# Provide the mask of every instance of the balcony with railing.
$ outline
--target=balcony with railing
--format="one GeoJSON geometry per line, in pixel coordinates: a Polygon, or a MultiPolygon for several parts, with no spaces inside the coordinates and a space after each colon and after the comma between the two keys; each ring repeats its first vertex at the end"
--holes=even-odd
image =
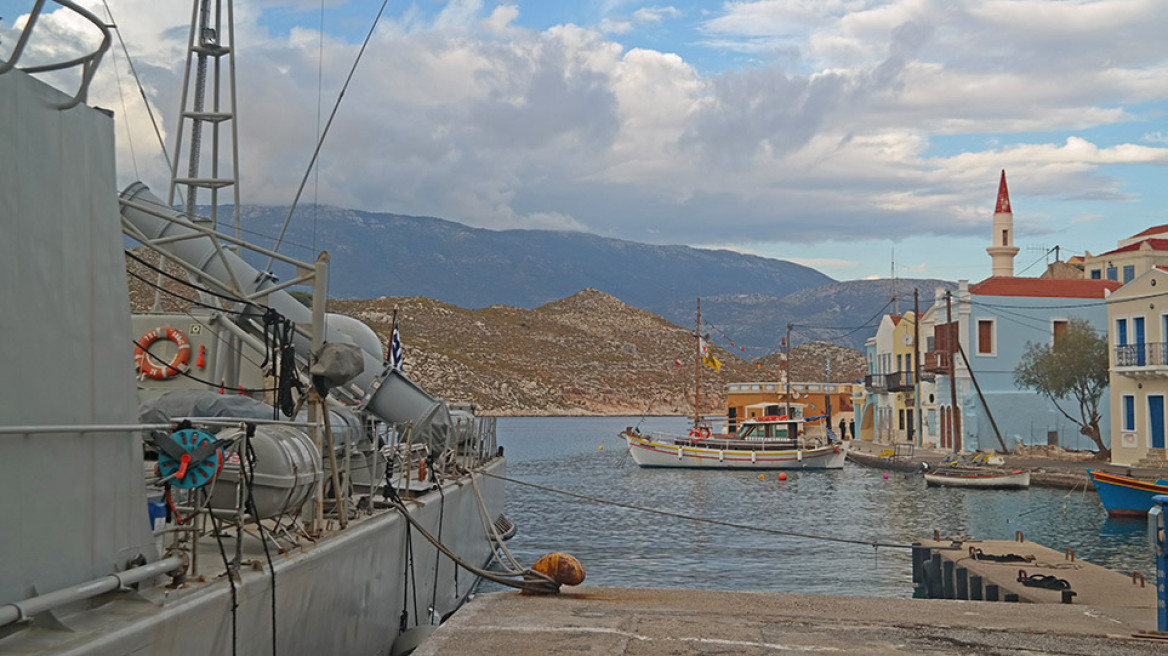
{"type": "Polygon", "coordinates": [[[931,351],[924,354],[921,363],[923,373],[935,375],[938,374],[948,374],[950,362],[951,353],[944,351],[931,351]]]}
{"type": "Polygon", "coordinates": [[[887,375],[887,387],[888,391],[893,392],[912,390],[914,387],[913,373],[909,371],[891,373],[887,375]]]}
{"type": "Polygon", "coordinates": [[[1114,359],[1116,372],[1122,375],[1133,377],[1168,378],[1168,343],[1162,342],[1138,343],[1137,344],[1123,345],[1115,347],[1114,359]]]}
{"type": "Polygon", "coordinates": [[[865,387],[870,391],[882,392],[888,390],[887,375],[883,373],[879,373],[877,374],[869,374],[865,376],[865,387]]]}

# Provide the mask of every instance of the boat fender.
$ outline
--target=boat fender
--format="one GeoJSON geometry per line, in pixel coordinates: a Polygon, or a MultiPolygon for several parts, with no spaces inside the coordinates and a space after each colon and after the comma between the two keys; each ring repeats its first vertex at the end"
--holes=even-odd
{"type": "Polygon", "coordinates": [[[577,585],[585,580],[585,569],[578,559],[567,553],[550,553],[539,558],[532,566],[532,570],[540,573],[563,585],[577,585]]]}
{"type": "Polygon", "coordinates": [[[136,341],[135,348],[135,360],[139,373],[151,379],[168,379],[182,372],[181,367],[185,367],[190,359],[191,348],[188,338],[178,329],[168,327],[164,328],[155,328],[149,331],[136,341]],[[147,352],[152,344],[161,339],[172,341],[178,346],[178,351],[170,361],[162,364],[156,364],[152,355],[147,352]]]}

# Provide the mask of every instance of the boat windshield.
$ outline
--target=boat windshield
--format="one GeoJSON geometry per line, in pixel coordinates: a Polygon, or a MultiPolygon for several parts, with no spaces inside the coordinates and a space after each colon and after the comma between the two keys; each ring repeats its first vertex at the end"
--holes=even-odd
{"type": "Polygon", "coordinates": [[[789,437],[789,430],[787,425],[764,423],[755,423],[751,424],[745,424],[742,428],[738,436],[741,439],[753,440],[768,439],[784,439],[789,437]]]}

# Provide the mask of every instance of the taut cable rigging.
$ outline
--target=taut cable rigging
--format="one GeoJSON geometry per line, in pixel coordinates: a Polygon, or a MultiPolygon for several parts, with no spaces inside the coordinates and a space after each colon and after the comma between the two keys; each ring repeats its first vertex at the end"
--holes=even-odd
{"type": "Polygon", "coordinates": [[[483,471],[483,475],[498,479],[506,482],[534,488],[540,490],[602,504],[613,506],[690,521],[764,533],[768,534],[866,546],[909,549],[915,548],[910,544],[904,543],[884,542],[876,540],[862,540],[819,535],[754,526],[644,507],[594,496],[570,492],[494,474],[483,471]]]}

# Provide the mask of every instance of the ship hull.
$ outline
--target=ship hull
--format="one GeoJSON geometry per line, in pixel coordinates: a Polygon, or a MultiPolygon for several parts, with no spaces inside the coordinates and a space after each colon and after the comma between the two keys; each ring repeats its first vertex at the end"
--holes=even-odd
{"type": "Polygon", "coordinates": [[[1141,518],[1146,516],[1153,504],[1153,497],[1157,495],[1168,494],[1168,484],[1162,481],[1151,482],[1090,469],[1089,474],[1101,501],[1110,517],[1128,517],[1141,518]]]}
{"type": "MultiPolygon", "coordinates": [[[[403,609],[407,611],[406,629],[428,625],[454,611],[466,599],[477,579],[440,554],[393,509],[383,509],[323,538],[315,545],[272,554],[275,572],[275,648],[273,652],[272,580],[257,540],[250,540],[235,594],[238,604],[233,619],[231,590],[226,579],[190,580],[185,589],[171,590],[161,585],[135,592],[119,592],[97,598],[98,608],[56,613],[57,629],[40,628],[41,621],[0,640],[0,652],[94,655],[113,654],[205,655],[210,654],[389,654],[398,635],[403,609]],[[406,535],[412,544],[412,566],[406,535]]],[[[472,483],[464,477],[409,502],[412,515],[464,560],[482,567],[493,557],[472,483]]],[[[474,475],[493,520],[504,508],[504,482],[480,473],[474,475]]],[[[505,460],[498,458],[482,466],[493,476],[505,476],[505,460]]],[[[222,571],[220,554],[200,550],[199,559],[219,558],[209,571],[222,571]]],[[[229,558],[234,540],[227,542],[229,558]]]]}
{"type": "Polygon", "coordinates": [[[636,464],[642,467],[767,470],[841,469],[846,459],[847,442],[822,447],[799,450],[782,450],[778,451],[719,449],[682,445],[674,445],[633,434],[625,434],[630,454],[636,464]]]}
{"type": "Polygon", "coordinates": [[[1026,470],[1002,471],[1001,470],[941,470],[923,475],[928,487],[959,487],[989,489],[1027,489],[1030,484],[1030,472],[1026,470]]]}

